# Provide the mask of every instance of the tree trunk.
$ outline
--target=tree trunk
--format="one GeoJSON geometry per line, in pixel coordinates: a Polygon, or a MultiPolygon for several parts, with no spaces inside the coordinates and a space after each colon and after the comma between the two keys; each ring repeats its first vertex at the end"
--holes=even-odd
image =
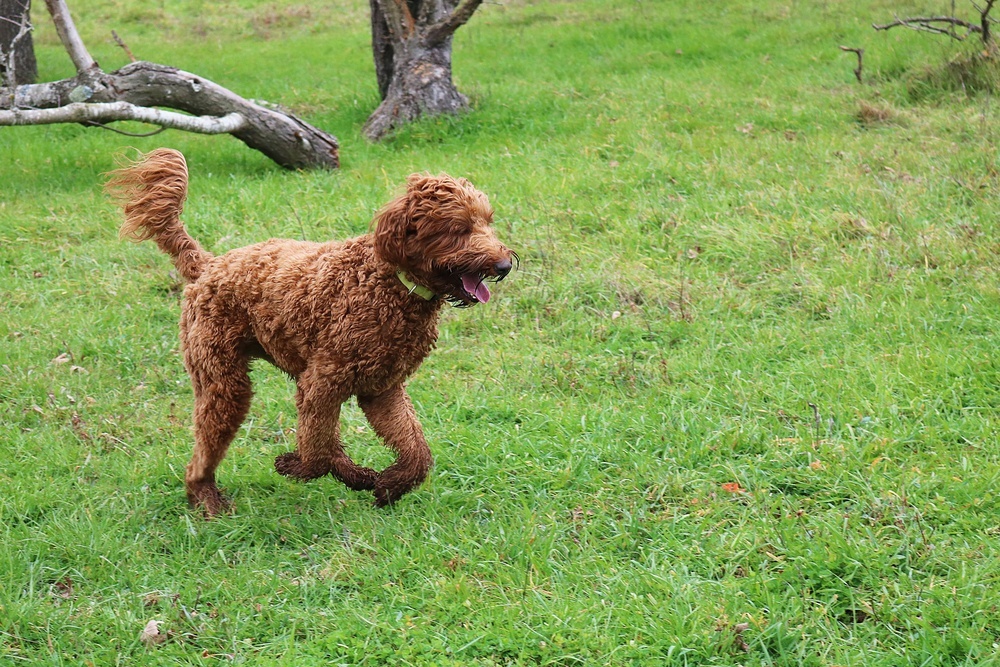
{"type": "Polygon", "coordinates": [[[468,108],[468,99],[458,91],[452,80],[452,40],[454,32],[470,18],[483,0],[466,0],[461,4],[456,0],[371,0],[372,44],[380,95],[383,101],[366,123],[363,131],[369,139],[377,142],[397,127],[426,115],[456,114],[468,108]]]}
{"type": "Polygon", "coordinates": [[[30,28],[30,0],[0,0],[0,84],[13,86],[32,83],[37,80],[37,68],[30,28]]]}
{"type": "Polygon", "coordinates": [[[451,73],[451,42],[450,37],[445,43],[431,48],[424,48],[419,44],[403,44],[404,48],[397,52],[394,70],[382,103],[369,118],[364,128],[365,135],[376,142],[395,128],[421,117],[448,114],[456,114],[468,108],[468,100],[453,84],[451,73]]]}
{"type": "Polygon", "coordinates": [[[372,45],[376,75],[379,91],[380,99],[384,100],[387,94],[392,75],[394,52],[393,44],[386,18],[382,11],[378,0],[370,0],[372,32],[372,45]]]}

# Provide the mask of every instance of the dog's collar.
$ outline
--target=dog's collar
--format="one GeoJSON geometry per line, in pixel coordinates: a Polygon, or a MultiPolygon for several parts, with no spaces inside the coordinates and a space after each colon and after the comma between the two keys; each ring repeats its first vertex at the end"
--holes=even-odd
{"type": "Polygon", "coordinates": [[[425,286],[419,285],[412,281],[402,269],[399,269],[396,274],[401,283],[408,289],[408,293],[412,294],[416,294],[425,300],[430,301],[436,297],[435,293],[425,286]]]}

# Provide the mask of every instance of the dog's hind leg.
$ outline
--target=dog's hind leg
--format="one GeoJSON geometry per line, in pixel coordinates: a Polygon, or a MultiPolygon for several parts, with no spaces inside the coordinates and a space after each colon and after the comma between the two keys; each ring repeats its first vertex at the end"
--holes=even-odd
{"type": "Polygon", "coordinates": [[[194,423],[195,427],[195,446],[192,458],[186,469],[185,480],[189,502],[193,508],[201,504],[207,516],[211,517],[226,509],[227,505],[215,482],[215,470],[225,455],[238,429],[244,420],[249,409],[252,393],[246,358],[234,355],[229,361],[213,358],[206,362],[186,353],[186,361],[195,391],[194,423]]]}
{"type": "Polygon", "coordinates": [[[302,480],[314,479],[329,473],[339,479],[352,490],[372,490],[375,485],[376,474],[374,470],[355,464],[344,450],[340,438],[339,418],[342,402],[348,398],[317,371],[308,370],[299,377],[296,398],[298,413],[297,450],[280,455],[275,460],[275,470],[283,475],[302,480]]]}
{"type": "Polygon", "coordinates": [[[359,404],[376,433],[388,447],[396,451],[398,460],[379,474],[374,488],[375,504],[380,507],[392,504],[423,481],[434,461],[411,402],[403,386],[399,385],[377,396],[358,397],[359,404]]]}

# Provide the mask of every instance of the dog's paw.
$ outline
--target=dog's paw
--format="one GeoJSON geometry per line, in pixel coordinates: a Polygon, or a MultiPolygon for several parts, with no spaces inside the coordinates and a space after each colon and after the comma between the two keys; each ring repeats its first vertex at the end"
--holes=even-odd
{"type": "Polygon", "coordinates": [[[331,474],[342,482],[350,489],[356,491],[366,491],[373,490],[376,486],[378,475],[373,469],[359,466],[349,461],[344,462],[335,460],[331,474]]]}
{"type": "Polygon", "coordinates": [[[385,508],[393,505],[412,488],[408,486],[402,488],[390,486],[386,484],[384,479],[379,479],[374,486],[373,493],[375,497],[374,506],[378,508],[385,508]]]}
{"type": "Polygon", "coordinates": [[[295,477],[297,472],[301,465],[301,458],[297,452],[287,452],[277,456],[274,461],[274,469],[281,475],[289,477],[295,477]]]}
{"type": "Polygon", "coordinates": [[[376,507],[385,507],[393,505],[406,494],[420,485],[426,477],[431,464],[429,450],[426,458],[411,460],[401,459],[381,472],[378,476],[373,489],[376,507]]]}
{"type": "Polygon", "coordinates": [[[381,508],[389,507],[395,503],[395,499],[391,498],[386,489],[381,489],[377,488],[373,491],[375,498],[373,504],[374,507],[381,508]]]}
{"type": "Polygon", "coordinates": [[[187,490],[189,505],[192,509],[202,508],[205,514],[206,519],[210,519],[222,513],[228,512],[232,507],[230,502],[223,496],[218,488],[215,484],[205,483],[189,486],[187,490]]]}
{"type": "Polygon", "coordinates": [[[304,481],[314,479],[325,475],[330,472],[331,468],[329,464],[324,462],[303,462],[298,452],[287,452],[276,457],[274,464],[275,470],[280,474],[284,476],[304,481]]]}

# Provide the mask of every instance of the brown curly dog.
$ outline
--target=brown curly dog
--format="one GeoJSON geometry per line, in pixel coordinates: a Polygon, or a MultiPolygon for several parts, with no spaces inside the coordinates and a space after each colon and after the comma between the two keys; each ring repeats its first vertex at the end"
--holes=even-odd
{"type": "Polygon", "coordinates": [[[180,220],[188,179],[184,155],[171,149],[157,149],[113,173],[107,187],[125,211],[120,235],[139,241],[152,238],[186,280],[180,327],[185,365],[193,384],[195,448],[185,476],[188,501],[213,516],[227,507],[215,481],[215,472],[249,409],[252,393],[248,371],[252,358],[266,359],[296,380],[297,450],[277,456],[274,467],[280,474],[305,481],[331,473],[353,490],[373,490],[377,507],[391,504],[424,481],[433,460],[404,383],[436,344],[438,316],[445,300],[464,307],[490,300],[486,279],[497,281],[508,275],[516,255],[498,241],[491,226],[493,211],[486,196],[465,180],[445,176],[411,175],[405,193],[377,213],[375,232],[342,242],[317,243],[274,239],[213,257],[188,234],[180,220]],[[340,407],[353,395],[379,438],[398,455],[394,463],[380,473],[354,463],[344,450],[339,433],[340,407]]]}

